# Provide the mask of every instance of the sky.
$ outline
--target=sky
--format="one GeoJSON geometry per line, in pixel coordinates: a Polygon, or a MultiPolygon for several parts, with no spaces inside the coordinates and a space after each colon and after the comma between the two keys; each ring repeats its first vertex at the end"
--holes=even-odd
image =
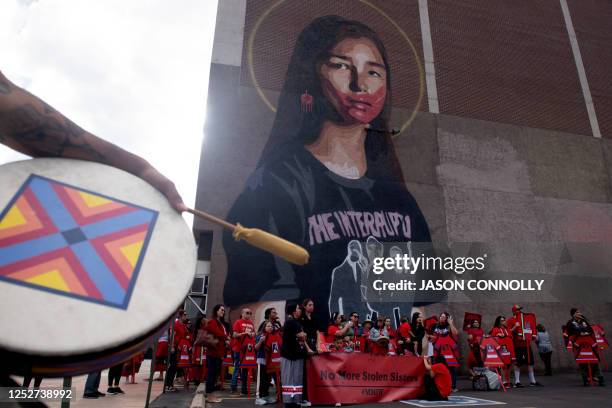
{"type": "MultiPolygon", "coordinates": [[[[0,5],[0,69],[10,80],[41,98],[86,130],[143,157],[175,183],[186,204],[194,207],[200,151],[203,138],[208,82],[218,0],[1,0],[0,5]]],[[[0,144],[0,164],[27,158],[0,144]]],[[[191,224],[191,218],[185,214],[186,220],[191,224]]]]}

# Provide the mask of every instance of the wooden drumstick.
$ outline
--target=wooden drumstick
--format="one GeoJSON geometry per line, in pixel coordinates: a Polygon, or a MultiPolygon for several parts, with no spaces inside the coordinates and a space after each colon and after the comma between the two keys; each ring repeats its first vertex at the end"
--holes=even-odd
{"type": "Polygon", "coordinates": [[[231,231],[233,236],[237,240],[244,240],[248,243],[256,247],[280,257],[289,262],[298,265],[304,265],[308,263],[309,258],[309,254],[304,248],[277,236],[257,228],[246,228],[239,224],[235,225],[212,215],[195,209],[188,209],[187,212],[223,227],[231,231]]]}

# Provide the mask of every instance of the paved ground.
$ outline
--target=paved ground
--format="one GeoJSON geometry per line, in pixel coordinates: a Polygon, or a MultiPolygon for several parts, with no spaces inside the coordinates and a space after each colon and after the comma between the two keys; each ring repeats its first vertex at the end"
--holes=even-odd
{"type": "MultiPolygon", "coordinates": [[[[136,374],[136,384],[125,383],[125,377],[122,377],[120,386],[125,393],[122,395],[110,395],[97,399],[82,399],[85,382],[87,375],[72,378],[72,387],[76,389],[75,399],[71,400],[70,407],[81,408],[102,408],[111,407],[132,408],[142,408],[145,404],[148,382],[147,383],[150,364],[150,360],[145,360],[142,364],[139,373],[136,374]]],[[[62,388],[62,379],[44,379],[40,388],[53,387],[62,388]]],[[[157,398],[162,392],[162,381],[154,381],[152,387],[151,400],[157,398]]],[[[102,374],[99,391],[105,393],[108,385],[108,370],[104,370],[102,374]]],[[[48,407],[53,408],[60,407],[60,401],[46,402],[48,407]]],[[[20,384],[22,383],[22,377],[12,377],[20,384]]],[[[189,392],[190,396],[194,390],[193,386],[189,392]]]]}
{"type": "MultiPolygon", "coordinates": [[[[577,373],[560,374],[550,377],[539,377],[538,380],[545,385],[541,387],[526,387],[522,389],[511,389],[506,392],[491,391],[487,392],[476,392],[471,390],[471,384],[467,379],[458,381],[459,392],[452,395],[469,396],[504,403],[510,408],[582,408],[586,407],[593,408],[612,408],[612,386],[602,387],[583,387],[577,373]]],[[[254,400],[227,398],[220,404],[207,405],[207,408],[213,407],[218,408],[241,408],[254,407],[254,400]]],[[[396,408],[408,408],[412,406],[397,402],[396,403],[374,404],[359,405],[359,408],[379,408],[383,407],[396,408]]],[[[608,371],[606,377],[612,381],[612,375],[608,371]]],[[[282,404],[276,404],[275,408],[281,408],[282,404]]]]}
{"type": "MultiPolygon", "coordinates": [[[[474,397],[504,403],[510,408],[581,408],[585,407],[594,408],[612,408],[612,386],[602,387],[583,387],[577,373],[566,373],[548,377],[541,377],[537,379],[543,383],[543,387],[526,387],[522,389],[512,389],[507,392],[476,392],[471,390],[471,386],[468,380],[459,380],[458,385],[461,391],[453,395],[474,397]]],[[[95,400],[85,400],[81,398],[85,377],[76,377],[73,381],[73,386],[77,388],[77,399],[72,401],[71,407],[84,408],[115,408],[127,408],[144,407],[147,384],[145,374],[148,370],[148,359],[137,376],[137,384],[124,384],[122,379],[121,387],[126,391],[126,395],[108,396],[95,400]]],[[[156,381],[153,385],[151,408],[176,408],[189,407],[195,392],[195,386],[187,390],[181,388],[178,393],[161,394],[162,384],[156,381]]],[[[254,400],[250,398],[231,397],[227,392],[218,394],[223,398],[223,402],[219,404],[209,404],[206,408],[254,408],[254,400]]],[[[412,406],[397,402],[382,404],[370,404],[360,405],[359,408],[408,408],[412,406]]],[[[62,385],[60,380],[44,380],[43,387],[53,387],[62,385]]],[[[609,384],[612,380],[612,375],[609,371],[606,375],[609,384]]],[[[48,403],[49,407],[59,407],[59,403],[48,403]]],[[[276,404],[273,408],[282,408],[282,404],[276,404]]],[[[102,378],[105,385],[105,371],[102,378]]],[[[99,388],[104,392],[107,386],[99,388]]]]}

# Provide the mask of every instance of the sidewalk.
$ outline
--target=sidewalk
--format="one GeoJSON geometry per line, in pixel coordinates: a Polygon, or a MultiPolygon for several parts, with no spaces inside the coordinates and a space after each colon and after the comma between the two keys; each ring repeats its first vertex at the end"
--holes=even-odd
{"type": "MultiPolygon", "coordinates": [[[[116,407],[127,408],[141,408],[145,405],[150,365],[150,360],[144,360],[141,365],[140,371],[136,375],[136,384],[125,383],[125,377],[121,377],[120,387],[126,394],[112,395],[108,394],[104,397],[96,399],[83,399],[83,392],[87,375],[73,377],[72,382],[72,386],[76,393],[70,403],[70,407],[81,408],[112,408],[116,407]]],[[[63,379],[59,378],[52,379],[43,379],[41,388],[61,388],[63,379]]],[[[163,386],[163,382],[154,380],[151,393],[151,401],[154,401],[162,392],[163,386]]],[[[99,391],[105,393],[108,387],[108,370],[103,370],[101,378],[99,391]]],[[[51,408],[59,408],[61,404],[60,401],[43,401],[51,408]]],[[[188,391],[182,391],[176,394],[188,393],[192,396],[196,388],[192,386],[188,391]]],[[[13,377],[20,385],[23,379],[20,377],[13,377]]]]}
{"type": "MultiPolygon", "coordinates": [[[[580,407],[603,408],[612,407],[612,384],[605,387],[583,387],[578,373],[565,373],[547,377],[537,377],[544,387],[526,387],[522,389],[511,389],[506,392],[497,391],[481,392],[472,391],[470,382],[466,379],[458,379],[459,392],[451,395],[477,398],[505,404],[508,408],[530,407],[545,408],[576,408],[580,407]]],[[[122,377],[121,388],[125,391],[125,395],[108,395],[102,398],[91,400],[82,398],[86,376],[73,377],[73,385],[76,389],[76,399],[71,400],[71,407],[82,408],[115,408],[144,408],[147,388],[146,374],[149,368],[150,360],[145,360],[137,377],[137,384],[126,384],[122,377]]],[[[151,408],[176,408],[189,407],[196,390],[192,385],[187,391],[180,386],[179,392],[162,394],[162,382],[154,381],[152,391],[151,408]]],[[[227,391],[216,394],[224,400],[219,404],[214,404],[215,408],[254,408],[254,398],[232,397],[227,391]]],[[[360,408],[380,408],[384,407],[407,408],[412,406],[399,402],[394,403],[354,405],[360,408]]],[[[44,379],[41,387],[61,387],[62,379],[44,379]]],[[[107,371],[103,371],[100,391],[105,393],[107,386],[107,371]]],[[[61,407],[59,402],[46,403],[50,407],[61,407]]],[[[605,372],[609,385],[612,380],[611,372],[605,372]]],[[[463,403],[453,406],[475,406],[463,403]]],[[[282,408],[282,404],[275,404],[274,408],[282,408]]]]}

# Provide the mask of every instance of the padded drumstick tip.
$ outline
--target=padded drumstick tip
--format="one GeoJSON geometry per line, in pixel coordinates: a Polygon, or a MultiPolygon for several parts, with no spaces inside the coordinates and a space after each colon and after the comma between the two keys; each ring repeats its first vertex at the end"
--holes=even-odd
{"type": "Polygon", "coordinates": [[[279,237],[259,229],[255,228],[246,228],[237,223],[232,236],[237,240],[244,240],[254,246],[271,253],[291,263],[298,265],[304,265],[308,263],[309,257],[309,253],[303,248],[297,245],[279,237]]]}

